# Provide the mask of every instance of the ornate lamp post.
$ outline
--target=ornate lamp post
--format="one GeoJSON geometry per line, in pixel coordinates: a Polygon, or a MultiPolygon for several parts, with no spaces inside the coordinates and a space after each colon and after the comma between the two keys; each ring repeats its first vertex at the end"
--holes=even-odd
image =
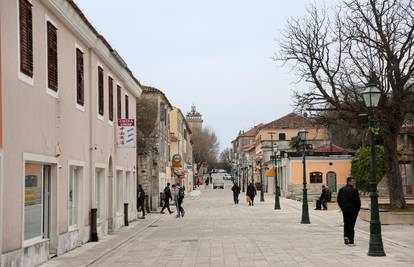
{"type": "Polygon", "coordinates": [[[271,160],[273,156],[275,171],[275,203],[274,208],[275,210],[280,209],[280,199],[279,194],[280,192],[278,184],[278,176],[276,172],[277,168],[277,158],[275,153],[274,152],[274,147],[273,134],[275,133],[270,133],[271,137],[271,143],[272,153],[271,160]]]}
{"type": "Polygon", "coordinates": [[[263,177],[263,158],[262,158],[258,161],[260,161],[260,181],[261,187],[260,198],[260,202],[264,202],[264,194],[263,177]]]}
{"type": "Polygon", "coordinates": [[[384,256],[386,255],[384,251],[381,232],[381,225],[379,216],[378,199],[377,189],[376,170],[375,138],[375,135],[373,131],[373,128],[375,124],[374,117],[374,110],[378,105],[381,96],[381,92],[378,87],[378,83],[376,77],[372,74],[370,79],[366,86],[366,90],[362,94],[365,104],[370,110],[369,115],[369,129],[370,135],[371,157],[371,166],[370,189],[371,206],[370,235],[368,256],[384,256]]]}
{"type": "Polygon", "coordinates": [[[306,179],[306,152],[305,154],[306,148],[306,143],[308,131],[307,133],[306,129],[301,129],[298,134],[298,135],[303,143],[302,157],[303,169],[303,188],[302,209],[302,213],[301,224],[310,224],[309,213],[307,196],[306,179]]]}

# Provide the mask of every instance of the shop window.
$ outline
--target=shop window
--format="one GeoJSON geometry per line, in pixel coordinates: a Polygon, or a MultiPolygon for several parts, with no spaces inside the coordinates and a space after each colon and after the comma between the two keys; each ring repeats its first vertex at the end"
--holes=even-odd
{"type": "Polygon", "coordinates": [[[102,219],[104,214],[103,210],[104,184],[104,169],[98,168],[97,168],[95,172],[95,197],[97,212],[97,217],[98,219],[102,219]]]}
{"type": "Polygon", "coordinates": [[[123,202],[124,204],[123,197],[123,172],[121,171],[117,171],[116,184],[116,194],[117,212],[119,213],[123,212],[123,202]]]}
{"type": "Polygon", "coordinates": [[[77,227],[78,218],[79,210],[79,188],[81,177],[82,171],[82,167],[74,166],[70,166],[69,171],[70,171],[69,178],[69,190],[68,194],[69,220],[69,226],[73,228],[77,227]]]}

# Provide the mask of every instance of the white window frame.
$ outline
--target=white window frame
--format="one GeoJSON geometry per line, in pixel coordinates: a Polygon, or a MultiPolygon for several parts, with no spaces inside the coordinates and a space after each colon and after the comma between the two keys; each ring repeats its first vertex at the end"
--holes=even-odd
{"type": "Polygon", "coordinates": [[[80,222],[82,222],[82,205],[81,205],[83,198],[82,199],[83,193],[83,185],[85,170],[85,162],[81,161],[68,160],[68,203],[67,201],[68,206],[68,231],[74,231],[80,228],[80,222]],[[73,167],[77,167],[81,168],[80,175],[78,178],[77,185],[76,183],[77,195],[76,201],[77,207],[77,213],[76,220],[77,218],[77,223],[73,225],[70,225],[70,219],[69,198],[69,192],[70,184],[71,168],[73,167]]]}
{"type": "MultiPolygon", "coordinates": [[[[45,54],[45,74],[46,94],[51,96],[57,99],[59,98],[59,87],[57,92],[50,88],[49,89],[48,82],[48,53],[47,44],[48,46],[47,37],[47,23],[50,22],[57,30],[57,32],[59,28],[57,23],[51,18],[47,15],[49,14],[45,14],[44,28],[45,30],[45,47],[46,45],[45,54]]],[[[57,42],[58,40],[59,38],[59,34],[57,34],[57,42]]],[[[59,58],[59,51],[58,49],[57,57],[59,58]]],[[[59,64],[59,59],[58,61],[58,66],[59,64]]],[[[57,44],[58,45],[59,41],[57,44]]]]}
{"type": "Polygon", "coordinates": [[[116,173],[115,171],[116,179],[116,184],[115,182],[116,190],[116,198],[115,196],[116,202],[116,215],[119,216],[123,214],[123,209],[122,209],[124,198],[125,191],[124,189],[125,179],[125,175],[126,171],[125,168],[116,168],[116,173]],[[120,178],[122,179],[121,182],[121,188],[118,188],[119,179],[118,174],[119,171],[121,173],[120,178]],[[122,195],[118,194],[120,193],[119,190],[122,190],[122,195]]]}
{"type": "MultiPolygon", "coordinates": [[[[58,158],[43,155],[28,153],[23,153],[23,164],[22,187],[22,192],[25,192],[26,165],[27,164],[36,164],[44,166],[45,165],[58,165],[58,158]]],[[[22,225],[23,233],[21,238],[22,240],[23,247],[27,247],[37,243],[42,242],[49,239],[43,238],[43,229],[41,231],[41,235],[37,237],[25,240],[24,234],[25,216],[24,212],[25,208],[25,194],[22,194],[22,211],[21,215],[22,215],[21,221],[22,225]]],[[[41,226],[43,227],[43,208],[41,211],[41,226]]],[[[42,183],[42,190],[43,188],[43,167],[41,176],[42,175],[41,179],[42,183]]],[[[55,177],[57,178],[56,184],[57,188],[59,188],[58,180],[59,182],[59,177],[55,177]]],[[[43,207],[43,192],[42,197],[41,204],[43,207]]],[[[55,214],[56,217],[59,217],[59,214],[55,214]]],[[[52,205],[50,208],[53,209],[52,205]]],[[[49,225],[52,227],[52,224],[49,225]]],[[[51,205],[54,203],[50,203],[51,205]]]]}
{"type": "MultiPolygon", "coordinates": [[[[74,71],[75,69],[75,103],[76,109],[77,109],[82,112],[85,112],[85,90],[85,83],[84,86],[84,104],[83,106],[77,103],[77,58],[76,49],[78,49],[85,55],[85,54],[84,50],[82,46],[75,42],[75,51],[74,55],[75,61],[75,66],[74,71]]],[[[85,56],[84,58],[84,62],[83,60],[84,66],[84,78],[85,76],[85,56]]]]}
{"type": "MultiPolygon", "coordinates": [[[[34,70],[33,73],[33,77],[31,77],[25,74],[20,71],[20,62],[21,58],[20,53],[20,4],[20,0],[16,0],[17,6],[17,62],[17,73],[18,79],[22,81],[31,86],[34,86],[34,70]]],[[[33,5],[33,0],[26,0],[29,2],[33,5]]],[[[32,32],[33,38],[34,36],[34,29],[33,27],[32,32]]],[[[32,17],[32,26],[33,24],[33,15],[32,17]]],[[[33,63],[33,70],[34,68],[34,62],[33,63]]],[[[34,44],[34,39],[33,41],[33,46],[34,44]]],[[[33,61],[34,61],[34,57],[33,56],[33,61]]],[[[32,11],[33,13],[33,9],[32,7],[32,11]]],[[[33,49],[34,50],[34,46],[33,49]]],[[[33,52],[34,55],[34,51],[33,52]]]]}
{"type": "Polygon", "coordinates": [[[97,118],[102,121],[104,121],[105,109],[105,97],[104,98],[103,105],[104,115],[99,114],[99,74],[98,67],[101,67],[103,71],[103,77],[104,75],[103,84],[103,96],[105,96],[105,70],[104,66],[99,62],[97,64],[96,71],[97,75],[96,78],[97,84],[96,89],[96,96],[97,96],[96,100],[97,106],[96,105],[97,118]]]}
{"type": "Polygon", "coordinates": [[[105,193],[105,179],[106,165],[102,163],[95,163],[94,174],[94,191],[93,189],[94,198],[93,207],[97,208],[98,212],[97,213],[97,223],[101,223],[105,218],[105,207],[103,207],[103,205],[105,201],[105,197],[103,197],[102,203],[100,200],[99,203],[100,208],[96,205],[98,197],[96,193],[97,187],[97,182],[96,184],[97,178],[97,169],[99,169],[104,172],[103,173],[102,177],[103,181],[101,181],[101,186],[104,188],[99,188],[100,190],[100,196],[102,196],[102,193],[105,193]]]}

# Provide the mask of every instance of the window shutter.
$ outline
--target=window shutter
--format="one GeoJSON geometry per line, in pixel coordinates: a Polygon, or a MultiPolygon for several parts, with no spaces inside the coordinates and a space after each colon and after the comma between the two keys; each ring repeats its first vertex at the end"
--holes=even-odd
{"type": "Polygon", "coordinates": [[[128,119],[129,117],[129,106],[128,95],[125,95],[125,118],[128,119]]]}
{"type": "Polygon", "coordinates": [[[26,0],[20,0],[19,8],[20,30],[20,71],[28,76],[33,77],[33,38],[32,33],[33,29],[32,22],[32,6],[30,2],[26,0]]]}
{"type": "Polygon", "coordinates": [[[120,119],[121,119],[122,115],[122,105],[121,100],[122,102],[121,97],[121,87],[119,86],[117,86],[117,118],[120,119]]]}
{"type": "Polygon", "coordinates": [[[83,53],[80,49],[76,49],[76,71],[77,91],[77,102],[78,104],[83,106],[84,104],[84,70],[83,53]]]}
{"type": "Polygon", "coordinates": [[[113,121],[113,79],[110,77],[108,77],[108,89],[109,113],[109,120],[112,121],[113,121]]]}
{"type": "Polygon", "coordinates": [[[99,114],[103,116],[104,114],[104,93],[103,84],[104,80],[103,73],[103,69],[100,67],[98,67],[98,110],[99,114]]]}
{"type": "Polygon", "coordinates": [[[56,91],[58,90],[58,66],[57,43],[57,30],[55,26],[51,23],[47,21],[47,49],[48,55],[47,53],[48,67],[48,87],[53,90],[56,91]]]}

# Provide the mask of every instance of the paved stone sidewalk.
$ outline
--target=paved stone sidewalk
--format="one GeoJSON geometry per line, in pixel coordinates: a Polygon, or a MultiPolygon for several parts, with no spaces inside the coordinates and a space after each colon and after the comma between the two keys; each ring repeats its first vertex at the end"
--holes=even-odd
{"type": "Polygon", "coordinates": [[[369,224],[360,220],[357,221],[356,247],[344,246],[342,238],[342,215],[338,210],[315,211],[310,207],[311,225],[300,225],[301,203],[281,198],[281,210],[273,210],[273,199],[270,195],[264,203],[257,202],[253,208],[242,201],[239,205],[233,205],[231,192],[227,189],[203,191],[199,199],[185,199],[184,206],[187,215],[181,220],[169,215],[153,215],[147,219],[144,226],[142,221],[136,226],[124,229],[114,237],[108,237],[106,245],[101,245],[106,249],[104,254],[97,243],[91,247],[85,246],[51,261],[43,266],[112,266],[239,266],[414,266],[414,226],[383,226],[384,244],[387,256],[381,258],[367,257],[369,224]],[[116,248],[111,251],[112,244],[116,248]]]}

